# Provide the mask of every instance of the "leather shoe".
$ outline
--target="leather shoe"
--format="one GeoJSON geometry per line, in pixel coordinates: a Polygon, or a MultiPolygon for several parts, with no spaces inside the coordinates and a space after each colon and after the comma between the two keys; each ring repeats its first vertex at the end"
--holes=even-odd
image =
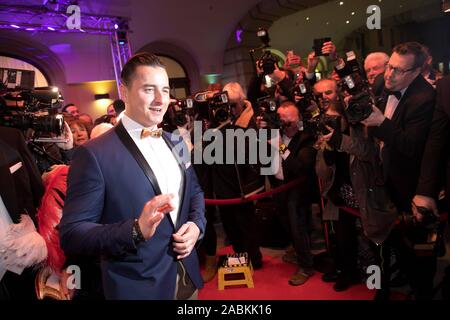
{"type": "Polygon", "coordinates": [[[350,276],[342,274],[339,274],[333,287],[333,289],[337,292],[345,291],[346,290],[351,286],[359,283],[360,281],[359,277],[354,275],[350,276]]]}
{"type": "Polygon", "coordinates": [[[295,286],[303,285],[314,273],[315,272],[307,273],[302,269],[298,269],[297,272],[292,275],[291,276],[288,282],[290,285],[295,286]]]}
{"type": "Polygon", "coordinates": [[[336,282],[337,279],[339,274],[338,271],[331,271],[333,272],[324,273],[321,278],[323,282],[329,283],[336,282]]]}

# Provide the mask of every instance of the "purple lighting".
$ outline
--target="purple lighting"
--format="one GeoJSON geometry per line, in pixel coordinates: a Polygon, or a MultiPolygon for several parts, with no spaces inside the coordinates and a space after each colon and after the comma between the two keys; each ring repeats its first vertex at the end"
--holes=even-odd
{"type": "Polygon", "coordinates": [[[114,24],[114,29],[118,30],[117,29],[119,28],[118,24],[114,24]]]}
{"type": "Polygon", "coordinates": [[[47,27],[48,30],[55,31],[55,29],[51,27],[47,27]]]}
{"type": "Polygon", "coordinates": [[[16,25],[12,24],[9,25],[14,28],[20,29],[20,27],[16,25]]]}
{"type": "Polygon", "coordinates": [[[35,29],[33,28],[27,28],[24,30],[29,31],[35,31],[35,29]]]}
{"type": "Polygon", "coordinates": [[[239,43],[243,42],[242,41],[242,35],[243,29],[237,29],[236,32],[236,41],[239,43]]]}

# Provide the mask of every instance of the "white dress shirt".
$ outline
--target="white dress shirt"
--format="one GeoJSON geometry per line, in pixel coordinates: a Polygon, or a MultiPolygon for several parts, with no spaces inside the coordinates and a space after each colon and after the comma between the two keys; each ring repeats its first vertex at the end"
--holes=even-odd
{"type": "MultiPolygon", "coordinates": [[[[394,96],[396,95],[389,95],[384,114],[385,117],[391,120],[396,109],[401,99],[399,100],[394,96]]],[[[404,93],[406,92],[407,88],[404,88],[404,89],[400,91],[403,98],[404,93]]]]}
{"type": "Polygon", "coordinates": [[[140,124],[130,118],[124,112],[122,122],[125,128],[137,146],[152,170],[158,183],[162,194],[172,193],[174,196],[172,203],[175,209],[169,213],[175,227],[176,226],[180,202],[180,195],[182,191],[180,189],[182,178],[182,174],[178,163],[171,150],[162,137],[157,138],[153,137],[140,138],[141,132],[144,127],[140,124]]]}
{"type": "MultiPolygon", "coordinates": [[[[3,261],[3,250],[4,246],[3,239],[5,239],[6,235],[7,232],[11,224],[13,223],[11,218],[5,205],[0,195],[0,257],[3,261]]],[[[3,265],[2,261],[0,261],[0,281],[6,272],[6,266],[3,265]]]]}

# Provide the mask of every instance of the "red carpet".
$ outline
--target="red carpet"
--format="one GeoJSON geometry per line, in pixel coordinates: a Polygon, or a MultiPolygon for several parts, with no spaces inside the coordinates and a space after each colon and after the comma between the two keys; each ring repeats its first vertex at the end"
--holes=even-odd
{"type": "MultiPolygon", "coordinates": [[[[321,279],[322,274],[317,273],[302,286],[290,286],[288,283],[289,276],[296,271],[296,265],[285,263],[281,259],[268,256],[264,256],[263,263],[263,268],[254,272],[253,276],[254,288],[238,287],[229,286],[222,291],[218,291],[217,276],[211,281],[205,284],[205,286],[199,293],[199,300],[372,300],[375,292],[367,289],[365,284],[356,285],[343,292],[334,292],[332,283],[324,283],[321,279]]],[[[218,255],[220,255],[232,252],[231,247],[226,247],[218,250],[218,255]]]]}

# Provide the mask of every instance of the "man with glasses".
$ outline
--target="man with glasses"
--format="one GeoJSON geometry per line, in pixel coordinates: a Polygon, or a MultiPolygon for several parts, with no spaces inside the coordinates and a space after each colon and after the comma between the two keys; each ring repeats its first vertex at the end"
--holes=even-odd
{"type": "MultiPolygon", "coordinates": [[[[414,42],[408,42],[396,46],[390,58],[384,75],[385,83],[385,90],[380,108],[373,107],[373,112],[363,123],[369,128],[372,135],[381,141],[381,155],[386,186],[389,194],[399,213],[410,212],[412,199],[418,182],[422,158],[435,104],[435,92],[431,85],[425,80],[421,74],[426,58],[426,54],[421,44],[414,42]]],[[[403,236],[394,230],[383,244],[383,254],[384,258],[389,258],[389,249],[394,248],[400,263],[404,267],[414,291],[416,298],[430,298],[435,265],[435,261],[425,261],[415,256],[413,249],[404,245],[403,236]]],[[[389,277],[388,268],[385,268],[386,272],[382,286],[382,290],[387,288],[389,277]]],[[[412,230],[413,237],[408,239],[414,244],[420,231],[412,230]]],[[[380,297],[387,297],[388,291],[384,290],[380,297]]],[[[389,259],[385,259],[385,266],[389,266],[389,259]]]]}

